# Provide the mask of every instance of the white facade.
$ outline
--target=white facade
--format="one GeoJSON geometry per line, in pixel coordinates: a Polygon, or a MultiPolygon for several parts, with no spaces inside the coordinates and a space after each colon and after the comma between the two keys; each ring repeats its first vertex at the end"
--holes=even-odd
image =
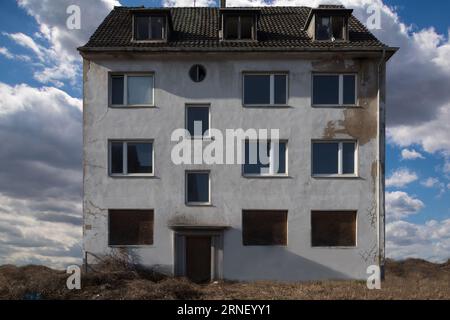
{"type": "Polygon", "coordinates": [[[99,256],[109,254],[113,248],[108,246],[108,209],[154,209],[154,245],[127,247],[138,257],[139,263],[170,273],[183,274],[183,234],[193,232],[200,226],[205,233],[213,236],[212,277],[234,280],[307,280],[347,278],[365,279],[367,266],[384,264],[384,98],[385,62],[381,55],[365,53],[348,55],[276,53],[259,54],[253,53],[234,54],[230,53],[175,54],[102,55],[84,55],[84,250],[99,256]],[[185,108],[187,104],[210,104],[211,127],[219,129],[280,129],[280,139],[288,141],[288,177],[249,178],[242,175],[241,165],[174,165],[171,160],[171,152],[175,143],[170,140],[173,130],[185,127],[185,108]],[[357,178],[314,178],[311,173],[311,142],[315,140],[349,139],[357,141],[357,178]],[[312,210],[357,210],[357,246],[350,248],[319,248],[311,246],[311,214],[312,210]],[[110,177],[108,167],[108,140],[139,140],[153,140],[154,158],[154,177],[110,177]],[[288,210],[288,246],[244,246],[242,239],[242,213],[243,209],[288,210]],[[288,107],[243,107],[242,96],[242,73],[280,71],[288,73],[288,107]],[[155,75],[154,107],[114,108],[109,107],[109,75],[116,72],[148,72],[155,75]],[[357,74],[358,105],[354,107],[312,107],[312,72],[346,73],[353,72],[357,74]],[[211,206],[187,206],[185,200],[185,170],[209,170],[211,182],[211,206]],[[188,73],[191,66],[198,63],[207,69],[206,79],[198,83],[191,81],[188,73]]]}

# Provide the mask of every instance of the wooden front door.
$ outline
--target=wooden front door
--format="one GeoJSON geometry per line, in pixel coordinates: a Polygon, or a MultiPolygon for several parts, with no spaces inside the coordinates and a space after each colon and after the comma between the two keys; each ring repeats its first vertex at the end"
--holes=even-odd
{"type": "Polygon", "coordinates": [[[186,236],[186,276],[192,281],[198,283],[202,283],[211,281],[211,236],[186,236]]]}

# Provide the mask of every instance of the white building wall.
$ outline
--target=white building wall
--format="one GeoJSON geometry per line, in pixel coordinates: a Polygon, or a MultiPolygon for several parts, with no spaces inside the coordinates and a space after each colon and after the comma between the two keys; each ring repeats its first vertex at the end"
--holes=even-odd
{"type": "Polygon", "coordinates": [[[129,248],[139,256],[139,262],[145,265],[157,265],[170,273],[173,269],[173,231],[167,227],[169,223],[208,224],[231,225],[230,229],[224,232],[223,269],[224,278],[240,280],[272,279],[277,280],[304,280],[338,278],[366,278],[366,266],[378,263],[376,175],[378,94],[377,89],[377,60],[361,59],[349,60],[339,57],[327,60],[305,59],[297,57],[283,58],[278,54],[258,58],[239,55],[222,56],[209,54],[182,55],[149,58],[116,57],[84,61],[84,250],[99,255],[109,253],[107,209],[155,209],[154,246],[129,248]],[[175,143],[170,141],[171,132],[185,126],[185,106],[189,103],[209,103],[211,107],[211,126],[221,130],[237,128],[280,129],[280,139],[288,139],[288,178],[246,178],[241,175],[241,165],[174,165],[171,160],[171,151],[175,143]],[[311,176],[311,139],[359,139],[358,179],[316,179],[311,176]],[[108,176],[108,139],[154,139],[155,178],[114,178],[108,176]],[[311,248],[310,210],[357,210],[357,247],[349,249],[327,248],[311,248]],[[351,110],[342,108],[315,108],[311,106],[311,75],[313,71],[346,72],[358,72],[360,107],[351,110]],[[284,247],[246,247],[242,245],[241,219],[243,209],[288,209],[288,245],[284,247]],[[242,103],[242,71],[289,71],[289,108],[243,108],[242,103]],[[108,109],[108,72],[128,72],[147,71],[155,73],[155,108],[108,109]],[[211,169],[211,189],[212,205],[207,207],[189,207],[185,205],[185,170],[211,169]],[[203,82],[195,83],[188,77],[188,70],[195,62],[206,66],[207,76],[203,82]]]}

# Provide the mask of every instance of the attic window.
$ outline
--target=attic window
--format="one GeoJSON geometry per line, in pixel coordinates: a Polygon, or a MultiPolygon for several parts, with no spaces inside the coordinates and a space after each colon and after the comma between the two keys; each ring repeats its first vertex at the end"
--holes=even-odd
{"type": "Polygon", "coordinates": [[[161,15],[155,15],[145,16],[139,15],[134,17],[134,40],[140,41],[153,40],[164,40],[166,37],[166,25],[165,21],[166,21],[165,17],[161,15]]]}
{"type": "Polygon", "coordinates": [[[339,41],[345,40],[345,20],[343,16],[318,16],[316,22],[316,29],[315,40],[324,40],[339,41]]]}
{"type": "Polygon", "coordinates": [[[225,15],[223,19],[224,19],[224,39],[229,40],[251,40],[255,38],[254,35],[255,34],[254,27],[254,18],[251,16],[227,15],[225,15]]]}

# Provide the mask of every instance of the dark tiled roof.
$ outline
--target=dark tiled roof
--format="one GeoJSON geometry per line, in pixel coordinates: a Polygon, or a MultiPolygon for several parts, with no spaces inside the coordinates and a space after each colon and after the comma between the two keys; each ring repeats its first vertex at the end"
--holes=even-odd
{"type": "Polygon", "coordinates": [[[304,29],[305,24],[311,9],[307,7],[261,7],[258,29],[258,41],[221,41],[219,37],[219,26],[220,8],[214,7],[203,8],[179,7],[170,9],[173,25],[173,31],[168,43],[140,43],[132,42],[132,10],[137,8],[125,7],[115,7],[98,28],[84,47],[79,47],[80,51],[101,50],[139,50],[160,51],[183,50],[235,50],[240,51],[291,50],[298,51],[310,49],[377,49],[388,48],[372,35],[363,24],[358,21],[355,17],[351,16],[349,20],[349,42],[334,42],[312,41],[304,29]]]}

